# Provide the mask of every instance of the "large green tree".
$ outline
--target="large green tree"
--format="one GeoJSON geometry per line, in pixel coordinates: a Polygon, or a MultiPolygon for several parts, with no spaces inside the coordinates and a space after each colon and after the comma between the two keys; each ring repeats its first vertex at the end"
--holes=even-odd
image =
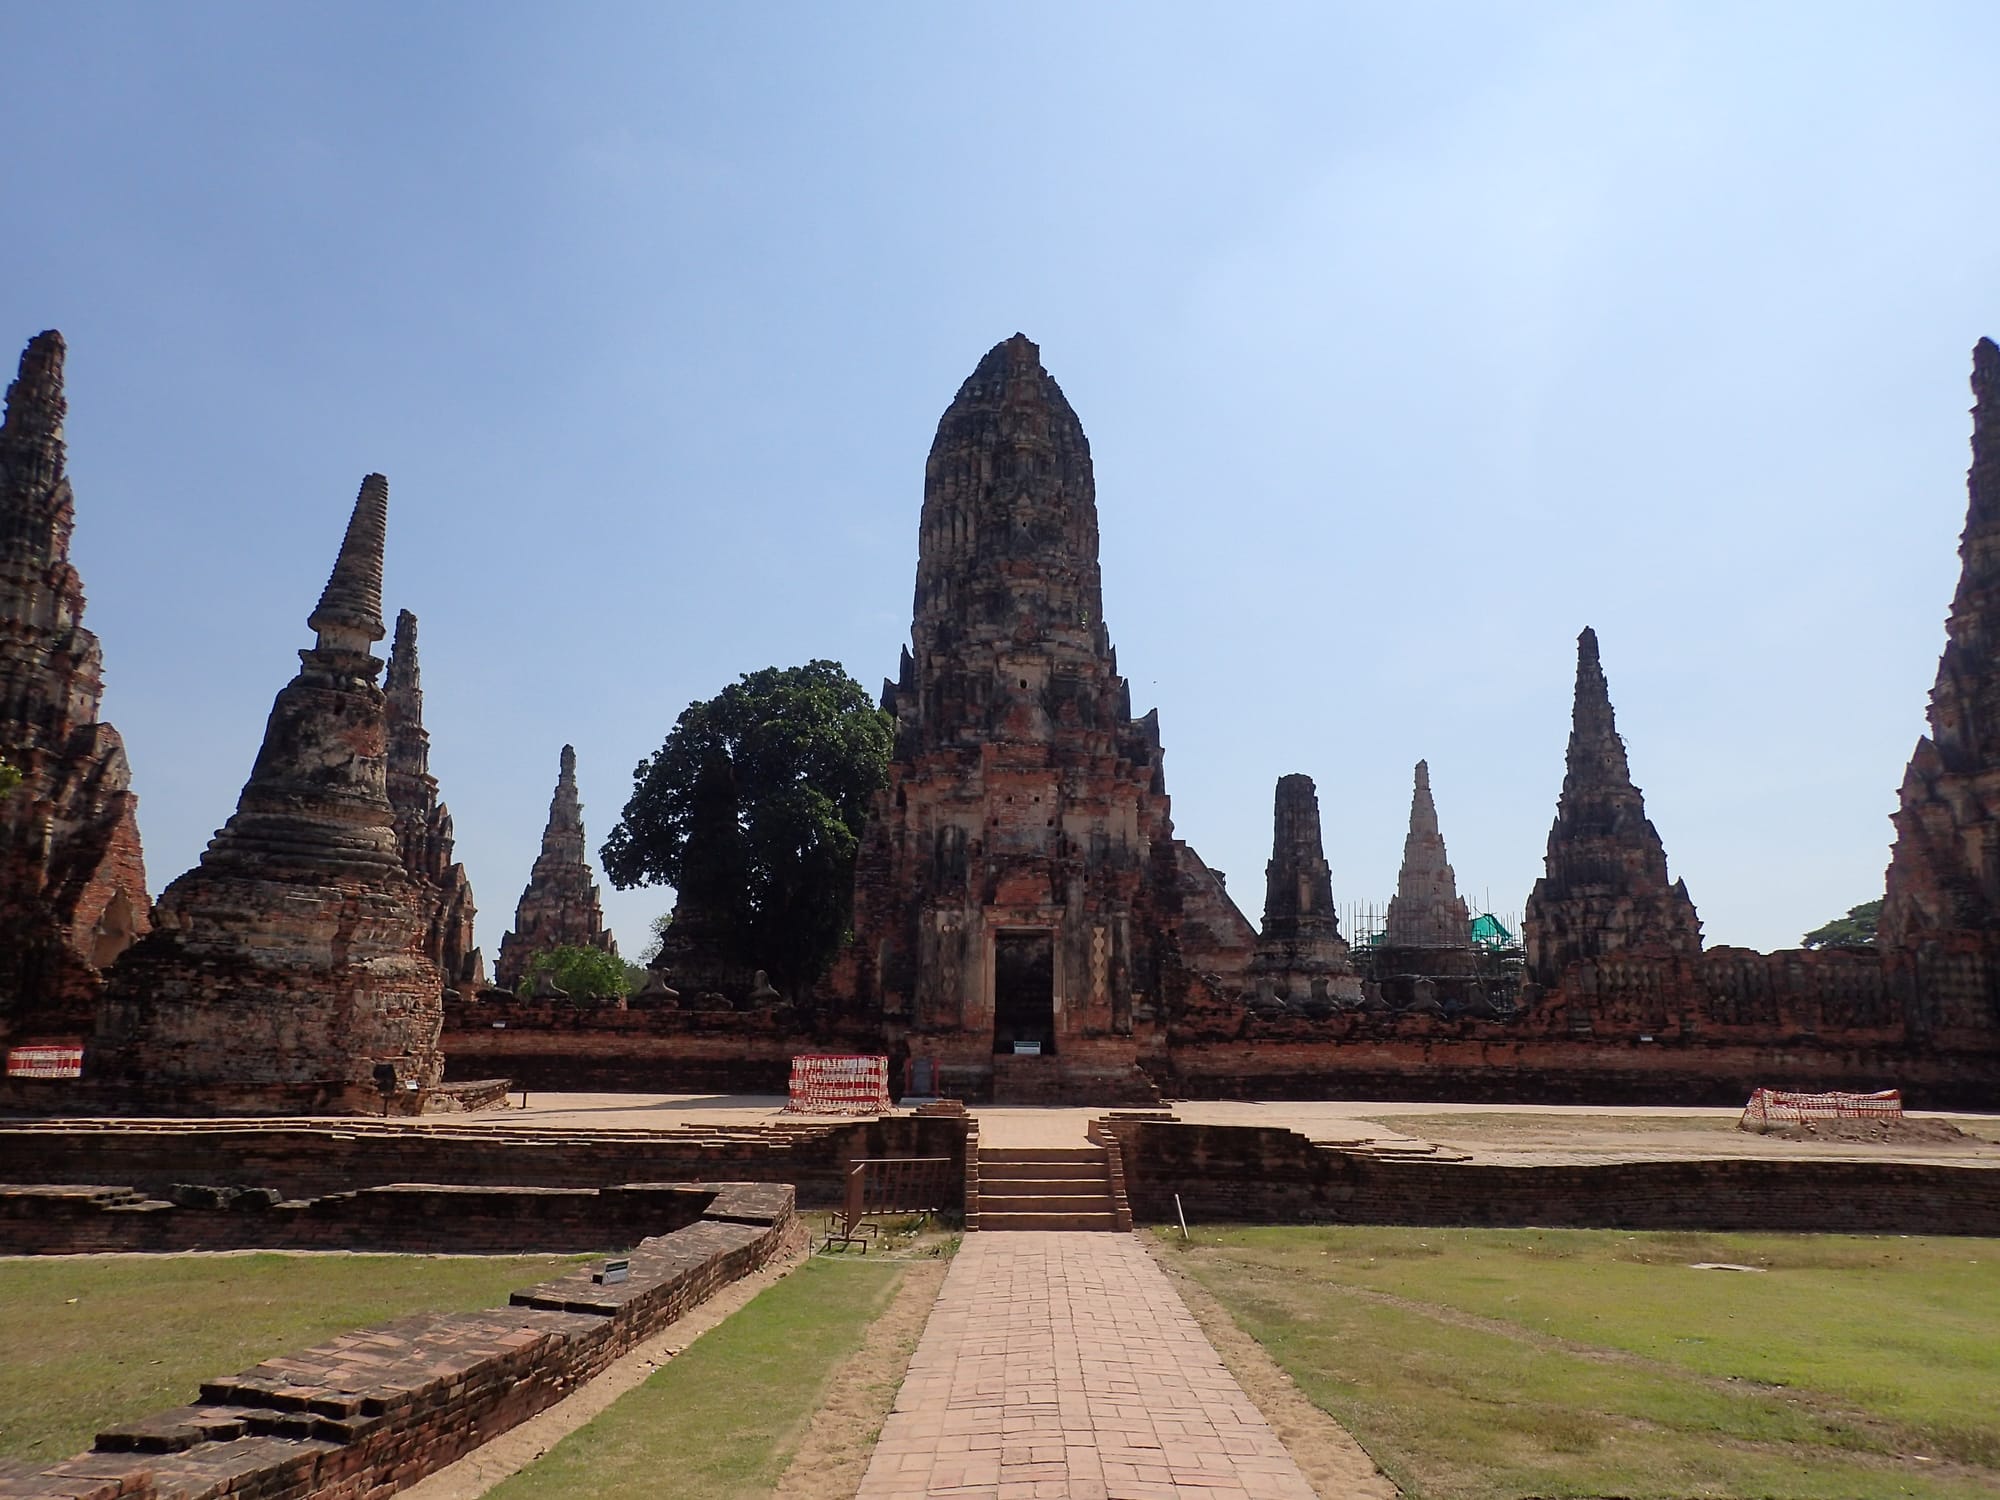
{"type": "Polygon", "coordinates": [[[601,949],[576,945],[560,945],[534,954],[527,964],[522,982],[524,988],[531,979],[548,979],[572,997],[614,999],[627,993],[627,966],[616,956],[601,949]]]}
{"type": "Polygon", "coordinates": [[[1837,918],[1803,936],[1802,946],[1808,949],[1836,946],[1872,945],[1876,942],[1877,926],[1884,902],[1878,899],[1853,906],[1844,917],[1837,918]]]}
{"type": "Polygon", "coordinates": [[[817,660],[803,666],[750,672],[712,699],[688,705],[658,752],[635,768],[635,790],[600,853],[607,874],[620,889],[651,883],[671,884],[678,894],[676,928],[712,947],[723,962],[766,968],[785,989],[806,986],[823,974],[849,930],[855,855],[873,794],[886,784],[893,721],[836,662],[817,660]]]}

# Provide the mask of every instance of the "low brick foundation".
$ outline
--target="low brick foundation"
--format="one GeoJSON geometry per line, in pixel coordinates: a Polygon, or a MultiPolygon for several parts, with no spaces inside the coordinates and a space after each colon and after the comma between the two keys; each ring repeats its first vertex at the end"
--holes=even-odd
{"type": "Polygon", "coordinates": [[[1512,1165],[1397,1158],[1319,1145],[1290,1130],[1111,1119],[1095,1127],[1120,1142],[1131,1210],[1140,1221],[1173,1222],[1176,1192],[1190,1223],[1217,1222],[1659,1229],[2000,1235],[2000,1168],[1982,1165],[1735,1157],[1512,1165]]]}
{"type": "Polygon", "coordinates": [[[894,1116],[875,1120],[803,1122],[774,1129],[736,1127],[599,1133],[360,1120],[340,1123],[74,1120],[0,1123],[0,1175],[15,1183],[130,1186],[148,1197],[165,1198],[176,1183],[247,1185],[275,1190],[284,1199],[317,1198],[400,1183],[441,1183],[467,1186],[597,1188],[675,1180],[781,1182],[795,1187],[801,1207],[830,1207],[841,1201],[845,1163],[859,1157],[951,1156],[962,1171],[966,1128],[964,1116],[894,1116]]]}
{"type": "Polygon", "coordinates": [[[588,1268],[514,1294],[508,1307],[471,1313],[420,1315],[356,1333],[203,1386],[197,1402],[102,1432],[93,1451],[48,1467],[0,1459],[0,1498],[24,1500],[378,1500],[433,1472],[555,1402],[720,1288],[762,1265],[801,1234],[788,1188],[749,1184],[707,1188],[713,1198],[704,1217],[669,1234],[646,1239],[631,1252],[630,1280],[609,1287],[593,1282],[588,1268]]]}

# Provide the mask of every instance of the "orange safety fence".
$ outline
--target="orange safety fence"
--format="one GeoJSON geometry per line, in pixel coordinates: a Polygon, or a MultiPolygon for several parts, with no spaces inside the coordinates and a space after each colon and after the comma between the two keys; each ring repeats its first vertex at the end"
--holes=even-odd
{"type": "Polygon", "coordinates": [[[808,1054],[792,1057],[786,1112],[803,1114],[870,1115],[887,1113],[891,1107],[888,1090],[888,1060],[886,1056],[808,1054]]]}
{"type": "Polygon", "coordinates": [[[1740,1123],[1767,1124],[1802,1124],[1813,1120],[1839,1118],[1858,1119],[1901,1119],[1903,1112],[1900,1090],[1888,1090],[1871,1093],[1832,1092],[1812,1094],[1792,1093],[1758,1087],[1747,1103],[1740,1123]]]}

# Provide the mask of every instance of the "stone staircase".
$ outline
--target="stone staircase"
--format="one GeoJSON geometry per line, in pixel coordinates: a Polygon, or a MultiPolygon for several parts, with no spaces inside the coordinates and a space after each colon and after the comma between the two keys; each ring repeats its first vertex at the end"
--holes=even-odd
{"type": "Polygon", "coordinates": [[[1099,1145],[1073,1148],[979,1149],[977,1153],[978,1227],[983,1230],[1062,1230],[1113,1231],[1130,1228],[1130,1215],[1115,1188],[1108,1153],[1099,1145]]]}

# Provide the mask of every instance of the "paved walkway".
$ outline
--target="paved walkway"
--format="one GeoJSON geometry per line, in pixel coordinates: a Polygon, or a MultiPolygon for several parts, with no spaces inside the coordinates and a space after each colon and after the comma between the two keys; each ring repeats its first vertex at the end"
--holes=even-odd
{"type": "Polygon", "coordinates": [[[1223,1500],[1314,1500],[1314,1493],[1271,1429],[1227,1370],[1167,1280],[1132,1236],[1106,1233],[982,1232],[966,1236],[941,1291],[856,1500],[906,1500],[946,1496],[974,1500],[1163,1500],[1194,1496],[1223,1500]]]}

